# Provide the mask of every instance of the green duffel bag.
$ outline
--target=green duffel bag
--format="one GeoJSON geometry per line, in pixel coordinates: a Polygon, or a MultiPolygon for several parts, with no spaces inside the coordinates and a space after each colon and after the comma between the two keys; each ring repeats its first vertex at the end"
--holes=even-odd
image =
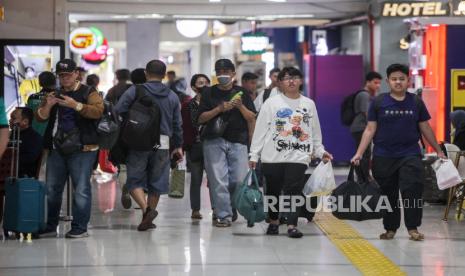
{"type": "Polygon", "coordinates": [[[185,169],[180,169],[176,168],[171,171],[170,183],[169,188],[169,192],[168,196],[172,198],[183,198],[184,196],[185,177],[186,171],[185,169]]]}
{"type": "Polygon", "coordinates": [[[265,220],[264,204],[263,199],[263,194],[259,189],[258,182],[255,170],[249,170],[248,174],[240,186],[236,188],[234,196],[234,203],[238,212],[247,220],[247,227],[253,227],[255,222],[260,222],[265,220]],[[249,179],[253,176],[253,180],[249,186],[249,179]]]}

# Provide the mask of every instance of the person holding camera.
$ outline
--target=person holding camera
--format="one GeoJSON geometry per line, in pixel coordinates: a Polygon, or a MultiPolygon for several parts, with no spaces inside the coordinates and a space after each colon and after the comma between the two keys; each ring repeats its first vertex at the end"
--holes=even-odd
{"type": "Polygon", "coordinates": [[[51,150],[47,160],[46,182],[48,191],[48,215],[47,228],[41,232],[41,236],[51,235],[56,236],[64,188],[69,176],[74,189],[73,204],[73,220],[71,224],[71,230],[66,234],[66,238],[82,238],[88,236],[87,225],[90,219],[91,209],[91,186],[90,181],[93,164],[97,157],[98,147],[98,137],[96,129],[96,121],[101,118],[104,108],[102,99],[95,89],[80,83],[78,79],[79,75],[74,61],[70,59],[62,59],[56,65],[56,72],[61,86],[59,90],[49,93],[43,100],[35,115],[38,121],[48,121],[48,125],[44,135],[44,148],[51,150]]]}

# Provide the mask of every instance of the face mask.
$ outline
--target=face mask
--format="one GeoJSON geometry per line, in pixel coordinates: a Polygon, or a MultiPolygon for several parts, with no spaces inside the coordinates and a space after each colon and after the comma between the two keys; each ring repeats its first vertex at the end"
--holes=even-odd
{"type": "Polygon", "coordinates": [[[218,82],[220,85],[225,86],[231,83],[232,81],[232,80],[231,76],[227,75],[219,75],[221,76],[217,76],[218,82]]]}
{"type": "Polygon", "coordinates": [[[35,75],[34,71],[29,70],[31,71],[26,72],[26,77],[27,79],[31,79],[35,77],[35,75]]]}

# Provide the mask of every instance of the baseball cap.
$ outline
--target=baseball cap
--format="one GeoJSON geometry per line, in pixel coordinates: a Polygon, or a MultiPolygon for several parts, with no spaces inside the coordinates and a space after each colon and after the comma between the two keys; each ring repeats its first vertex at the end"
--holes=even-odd
{"type": "Polygon", "coordinates": [[[59,61],[58,61],[56,65],[56,74],[73,72],[74,71],[76,70],[76,63],[71,59],[63,59],[59,61]]]}
{"type": "Polygon", "coordinates": [[[227,59],[220,59],[215,62],[215,71],[219,71],[221,69],[226,70],[231,69],[229,70],[235,71],[235,67],[231,60],[227,59]]]}

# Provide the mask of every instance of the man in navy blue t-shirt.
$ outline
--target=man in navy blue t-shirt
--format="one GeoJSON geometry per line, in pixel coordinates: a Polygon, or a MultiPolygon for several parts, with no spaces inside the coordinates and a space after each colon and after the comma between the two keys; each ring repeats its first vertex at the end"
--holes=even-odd
{"type": "Polygon", "coordinates": [[[421,161],[421,152],[419,141],[423,135],[436,152],[440,158],[446,158],[439,146],[428,121],[431,118],[425,105],[421,99],[413,93],[406,93],[410,83],[408,66],[398,64],[392,64],[387,69],[387,82],[391,89],[390,93],[381,94],[371,103],[368,113],[368,123],[357,151],[351,162],[358,165],[365,150],[373,139],[374,144],[373,159],[373,175],[384,193],[388,198],[392,210],[384,216],[383,222],[386,232],[380,235],[381,239],[393,239],[397,230],[400,226],[401,217],[400,213],[399,190],[401,194],[404,208],[404,219],[410,238],[416,241],[423,240],[425,236],[416,229],[421,225],[422,213],[422,197],[424,168],[421,161]]]}

